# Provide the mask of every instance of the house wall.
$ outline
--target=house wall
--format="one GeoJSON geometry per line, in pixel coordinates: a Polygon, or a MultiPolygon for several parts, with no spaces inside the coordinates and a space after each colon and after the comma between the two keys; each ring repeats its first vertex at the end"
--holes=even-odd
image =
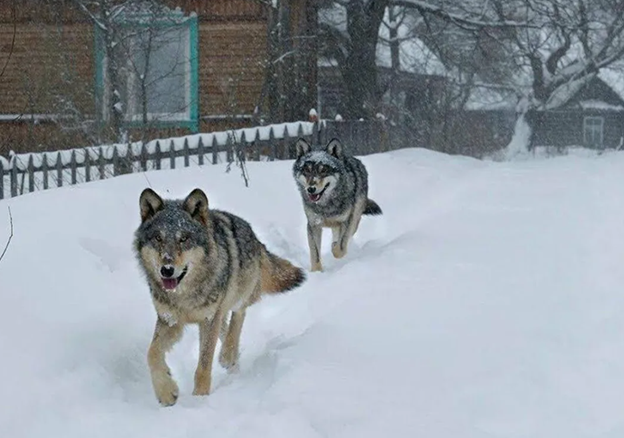
{"type": "Polygon", "coordinates": [[[569,146],[584,146],[583,127],[583,121],[585,116],[596,116],[604,118],[603,133],[603,145],[607,148],[612,148],[618,146],[624,133],[624,112],[620,111],[592,110],[562,110],[558,111],[536,111],[528,114],[528,121],[532,129],[531,147],[546,146],[564,147],[569,146]]]}
{"type": "MultiPolygon", "coordinates": [[[[10,149],[18,152],[61,149],[92,144],[84,129],[93,123],[95,111],[94,99],[95,71],[93,25],[66,0],[45,1],[41,0],[22,0],[18,8],[12,8],[9,2],[0,2],[0,73],[0,95],[2,99],[0,110],[0,154],[6,155],[10,149]],[[53,120],[52,115],[68,112],[69,107],[86,119],[83,123],[53,120]],[[37,115],[36,119],[26,115],[37,115]]],[[[181,7],[186,13],[197,12],[199,20],[198,38],[199,62],[199,99],[200,131],[209,131],[250,125],[252,112],[258,102],[264,79],[267,27],[264,9],[261,3],[253,0],[178,0],[169,2],[174,7],[181,7]]],[[[160,129],[149,132],[150,138],[189,134],[185,129],[160,129]]]]}

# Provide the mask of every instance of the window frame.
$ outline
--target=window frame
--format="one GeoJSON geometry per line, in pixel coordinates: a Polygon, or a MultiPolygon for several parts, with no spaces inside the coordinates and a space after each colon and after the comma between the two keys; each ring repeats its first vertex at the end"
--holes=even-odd
{"type": "MultiPolygon", "coordinates": [[[[149,113],[147,126],[158,128],[185,128],[194,133],[199,132],[199,118],[198,101],[199,97],[198,86],[199,69],[198,62],[198,19],[196,14],[180,18],[179,13],[173,12],[157,19],[152,19],[144,14],[131,14],[119,17],[116,24],[123,28],[129,29],[153,27],[159,29],[176,28],[180,27],[187,29],[186,34],[188,35],[187,48],[188,61],[185,67],[185,89],[188,108],[184,113],[149,113]]],[[[105,84],[105,76],[107,59],[103,45],[104,37],[102,29],[96,23],[94,35],[95,42],[96,110],[102,120],[106,121],[110,120],[110,116],[107,103],[110,95],[110,91],[105,84]]],[[[124,112],[123,126],[127,128],[144,127],[141,114],[128,114],[124,112]]],[[[126,91],[126,95],[132,94],[126,91]]],[[[132,82],[128,80],[126,84],[132,82]]],[[[126,106],[130,106],[127,101],[126,106]]]]}
{"type": "Polygon", "coordinates": [[[583,142],[585,146],[603,147],[604,143],[604,125],[605,119],[601,116],[584,116],[583,121],[583,142]],[[597,132],[599,135],[599,140],[597,143],[595,140],[595,135],[597,132]]]}

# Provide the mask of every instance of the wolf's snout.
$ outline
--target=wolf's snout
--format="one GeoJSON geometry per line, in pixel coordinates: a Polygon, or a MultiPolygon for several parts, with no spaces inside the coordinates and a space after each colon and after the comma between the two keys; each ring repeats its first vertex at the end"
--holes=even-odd
{"type": "Polygon", "coordinates": [[[170,278],[174,275],[175,269],[173,266],[169,265],[164,265],[166,266],[162,266],[160,272],[162,277],[165,278],[170,278]]]}
{"type": "Polygon", "coordinates": [[[317,190],[315,186],[311,186],[307,187],[307,192],[310,194],[314,194],[316,191],[317,190]]]}

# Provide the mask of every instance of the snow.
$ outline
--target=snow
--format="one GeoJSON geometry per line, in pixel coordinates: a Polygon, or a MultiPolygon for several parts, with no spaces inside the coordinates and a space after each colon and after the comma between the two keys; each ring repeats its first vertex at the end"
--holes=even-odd
{"type": "Polygon", "coordinates": [[[103,181],[31,194],[0,202],[0,242],[7,240],[9,225],[7,206],[11,209],[16,234],[0,267],[4,311],[0,323],[1,374],[5,376],[0,403],[0,429],[6,437],[242,437],[378,437],[483,438],[622,437],[624,421],[620,400],[624,389],[624,322],[622,213],[624,152],[592,157],[567,156],[545,160],[502,162],[484,161],[415,149],[362,157],[370,175],[371,197],[384,209],[384,216],[365,217],[346,258],[332,259],[328,232],[323,243],[324,273],[312,273],[301,289],[266,299],[249,310],[242,335],[240,373],[229,375],[215,365],[212,395],[200,399],[191,395],[197,352],[197,330],[189,328],[168,359],[182,392],[176,407],[159,408],[152,392],[145,356],[155,319],[148,291],[131,252],[132,233],[138,224],[138,195],[148,185],[166,196],[181,197],[197,186],[206,190],[212,207],[226,209],[248,219],[269,249],[308,269],[304,214],[290,170],[293,162],[247,163],[252,183],[247,189],[237,172],[226,173],[224,165],[134,174],[103,181]]]}
{"type": "Polygon", "coordinates": [[[614,105],[598,100],[593,100],[589,99],[591,100],[587,100],[579,102],[580,107],[583,109],[608,110],[606,111],[620,111],[624,110],[624,107],[620,105],[614,105]]]}
{"type": "Polygon", "coordinates": [[[508,161],[512,160],[525,159],[529,156],[529,150],[528,150],[531,132],[531,129],[525,117],[525,113],[523,113],[517,118],[512,138],[507,146],[503,150],[495,152],[495,159],[508,161]]]}

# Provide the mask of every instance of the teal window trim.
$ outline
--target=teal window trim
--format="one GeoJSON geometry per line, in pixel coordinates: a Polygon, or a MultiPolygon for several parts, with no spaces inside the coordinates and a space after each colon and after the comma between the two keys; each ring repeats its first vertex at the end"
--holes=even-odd
{"type": "MultiPolygon", "coordinates": [[[[189,41],[189,108],[188,112],[189,117],[183,120],[156,120],[148,122],[150,127],[159,128],[185,128],[194,133],[199,132],[199,59],[198,36],[198,19],[196,15],[186,17],[180,22],[178,14],[172,13],[171,15],[146,23],[149,16],[137,15],[119,21],[120,27],[130,29],[140,27],[153,27],[165,29],[169,27],[178,27],[183,26],[188,27],[189,41]]],[[[104,74],[105,64],[104,35],[103,30],[95,23],[94,41],[95,59],[95,94],[96,112],[99,116],[98,120],[103,121],[105,117],[105,110],[104,106],[105,92],[104,74]]],[[[144,122],[124,120],[123,126],[129,128],[142,127],[144,122]]]]}

